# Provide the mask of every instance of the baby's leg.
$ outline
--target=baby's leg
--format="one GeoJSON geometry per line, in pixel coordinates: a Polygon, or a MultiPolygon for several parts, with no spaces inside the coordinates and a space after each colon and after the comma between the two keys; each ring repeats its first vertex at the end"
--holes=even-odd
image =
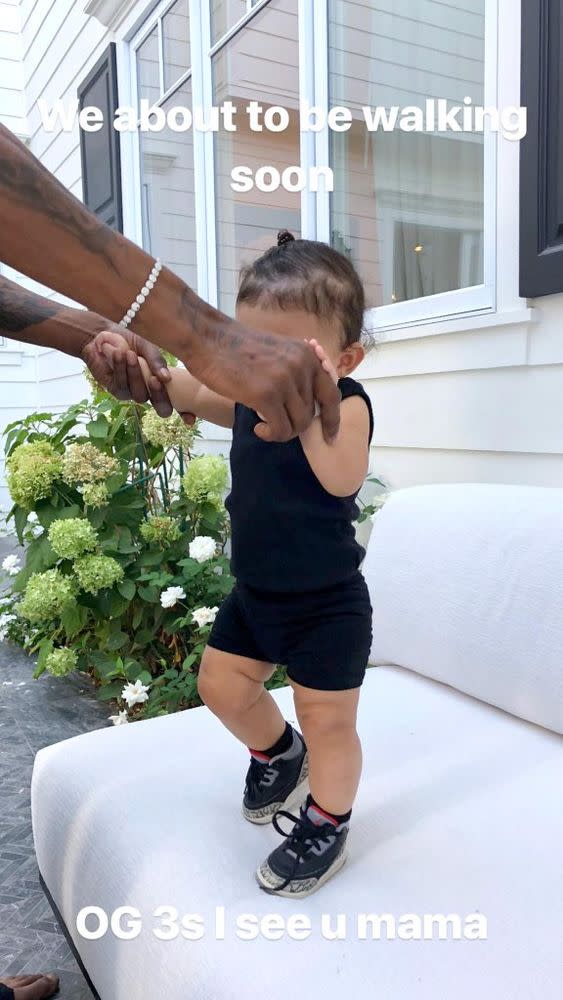
{"type": "Polygon", "coordinates": [[[309,753],[309,783],[312,797],[317,805],[335,817],[347,814],[352,808],[359,783],[362,765],[362,750],[356,727],[356,719],[360,688],[336,691],[318,690],[300,685],[292,681],[297,716],[309,753]]]}
{"type": "Polygon", "coordinates": [[[277,742],[285,731],[286,723],[276,703],[264,685],[276,668],[272,664],[229,653],[207,645],[199,669],[198,690],[202,700],[233,734],[248,747],[259,749],[269,748],[277,742]]]}
{"type": "Polygon", "coordinates": [[[308,758],[303,739],[283,717],[273,698],[263,685],[272,674],[274,666],[266,662],[245,657],[207,646],[201,664],[199,678],[199,689],[202,699],[230,731],[250,749],[251,759],[246,778],[242,809],[244,817],[251,822],[261,824],[269,822],[274,813],[284,806],[288,809],[294,801],[302,801],[306,793],[307,766],[308,758]]]}

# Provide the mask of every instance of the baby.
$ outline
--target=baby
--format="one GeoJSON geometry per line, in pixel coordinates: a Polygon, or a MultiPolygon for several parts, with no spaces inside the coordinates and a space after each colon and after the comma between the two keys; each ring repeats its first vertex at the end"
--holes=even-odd
{"type": "MultiPolygon", "coordinates": [[[[255,432],[260,414],[213,392],[182,369],[173,369],[168,393],[175,408],[232,430],[231,491],[225,503],[231,519],[233,590],[222,603],[212,627],[199,671],[199,694],[206,705],[251,752],[242,806],[245,819],[258,824],[272,822],[284,840],[257,868],[257,881],[266,892],[293,898],[308,896],[339,871],[346,859],[346,841],[361,771],[361,747],[356,728],[357,705],[371,644],[372,611],[367,586],[359,568],[364,552],[355,539],[356,496],[367,474],[374,419],[368,394],[350,374],[365,357],[361,339],[365,303],[362,282],[348,259],[324,243],[298,239],[283,230],[276,245],[243,270],[237,301],[237,319],[246,326],[308,340],[324,368],[334,377],[341,392],[341,422],[336,440],[326,443],[318,415],[304,433],[285,443],[263,441],[255,432]],[[286,666],[301,733],[285,721],[272,695],[264,687],[278,663],[286,666]],[[281,829],[280,817],[293,824],[289,833],[281,829]],[[300,805],[298,816],[286,811],[300,805]]],[[[99,334],[99,345],[109,359],[126,346],[117,333],[99,334]]]]}

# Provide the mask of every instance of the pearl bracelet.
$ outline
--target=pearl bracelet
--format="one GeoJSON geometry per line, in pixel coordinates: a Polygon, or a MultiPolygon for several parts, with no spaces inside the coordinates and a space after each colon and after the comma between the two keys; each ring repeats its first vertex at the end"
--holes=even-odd
{"type": "Polygon", "coordinates": [[[162,266],[161,260],[157,258],[145,284],[119,323],[122,327],[127,328],[138,313],[141,307],[148,297],[158,279],[162,266]]]}

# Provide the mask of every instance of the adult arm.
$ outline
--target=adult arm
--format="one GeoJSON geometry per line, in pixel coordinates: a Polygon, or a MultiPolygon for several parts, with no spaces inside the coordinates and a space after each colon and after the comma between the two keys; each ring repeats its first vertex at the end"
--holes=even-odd
{"type": "MultiPolygon", "coordinates": [[[[219,394],[241,402],[262,413],[268,423],[257,427],[257,433],[266,440],[286,440],[308,428],[313,417],[315,398],[320,406],[324,436],[331,441],[339,427],[339,392],[328,375],[322,370],[306,345],[295,339],[249,329],[204,303],[180,278],[164,266],[154,289],[134,320],[136,333],[177,355],[198,380],[219,394]]],[[[153,258],[91,214],[26,148],[10,131],[0,124],[0,260],[118,323],[140,290],[152,268],[153,258]]]]}
{"type": "Polygon", "coordinates": [[[97,333],[112,327],[111,322],[96,313],[70,307],[33,293],[0,275],[0,335],[23,342],[52,348],[81,359],[88,367],[98,382],[119,399],[132,399],[140,404],[150,400],[161,416],[170,416],[172,409],[166,386],[171,377],[163,356],[156,347],[134,334],[119,329],[128,342],[129,350],[124,352],[115,366],[110,366],[93,344],[97,333]],[[139,356],[144,358],[151,375],[149,382],[144,379],[139,364],[139,356]]]}

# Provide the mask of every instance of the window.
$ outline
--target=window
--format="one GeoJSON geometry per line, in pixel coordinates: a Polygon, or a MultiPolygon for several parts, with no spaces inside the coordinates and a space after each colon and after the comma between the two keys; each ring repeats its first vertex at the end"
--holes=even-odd
{"type": "Polygon", "coordinates": [[[211,33],[212,43],[219,41],[235,24],[255,7],[260,0],[211,0],[211,33]]]}
{"type": "MultiPolygon", "coordinates": [[[[193,134],[192,130],[177,132],[166,126],[160,131],[138,131],[140,167],[142,242],[147,251],[160,258],[192,287],[197,288],[194,163],[193,134]]],[[[187,0],[178,0],[168,6],[135,48],[137,75],[137,106],[142,98],[148,100],[149,106],[158,105],[165,112],[176,106],[193,108],[190,62],[190,27],[187,0]]]]}
{"type": "Polygon", "coordinates": [[[231,188],[231,170],[236,165],[245,165],[254,170],[269,164],[280,170],[300,163],[299,95],[298,0],[272,0],[269,4],[213,55],[213,103],[217,106],[230,99],[239,109],[236,132],[219,131],[215,138],[216,225],[218,304],[223,311],[233,315],[240,267],[274,244],[278,229],[287,228],[300,235],[300,194],[280,188],[272,193],[262,192],[255,187],[251,193],[237,194],[231,188]],[[258,101],[264,110],[269,106],[282,105],[290,112],[290,126],[281,133],[251,131],[245,109],[251,100],[258,101]]]}
{"type": "MultiPolygon", "coordinates": [[[[476,106],[485,105],[485,46],[486,0],[407,0],[374,4],[371,0],[329,0],[329,104],[351,108],[354,120],[349,132],[330,132],[330,154],[335,180],[330,206],[331,242],[351,255],[364,280],[369,305],[376,306],[383,325],[426,315],[463,310],[462,302],[448,304],[438,296],[467,289],[485,289],[485,145],[483,133],[368,131],[362,107],[402,108],[413,105],[425,109],[427,99],[446,98],[449,107],[462,104],[467,95],[476,106]]],[[[487,294],[464,300],[469,308],[492,304],[487,294]]]]}
{"type": "Polygon", "coordinates": [[[136,227],[145,246],[177,271],[204,296],[230,315],[234,312],[240,268],[274,243],[279,228],[330,242],[354,261],[364,281],[370,312],[367,324],[382,328],[417,324],[432,319],[494,310],[496,138],[491,132],[368,130],[363,109],[427,108],[427,101],[446,99],[448,108],[469,98],[474,107],[496,106],[497,0],[308,0],[161,0],[132,43],[137,101],[142,97],[166,110],[180,104],[205,112],[230,100],[237,108],[236,130],[142,132],[138,137],[137,193],[142,219],[136,227]],[[232,190],[232,169],[237,166],[274,168],[278,172],[298,164],[304,169],[333,167],[334,191],[320,187],[319,192],[232,190]],[[349,131],[300,132],[300,101],[323,108],[343,105],[353,113],[349,131]],[[289,111],[289,128],[279,132],[251,130],[245,108],[252,100],[264,109],[278,104],[289,111]]]}

